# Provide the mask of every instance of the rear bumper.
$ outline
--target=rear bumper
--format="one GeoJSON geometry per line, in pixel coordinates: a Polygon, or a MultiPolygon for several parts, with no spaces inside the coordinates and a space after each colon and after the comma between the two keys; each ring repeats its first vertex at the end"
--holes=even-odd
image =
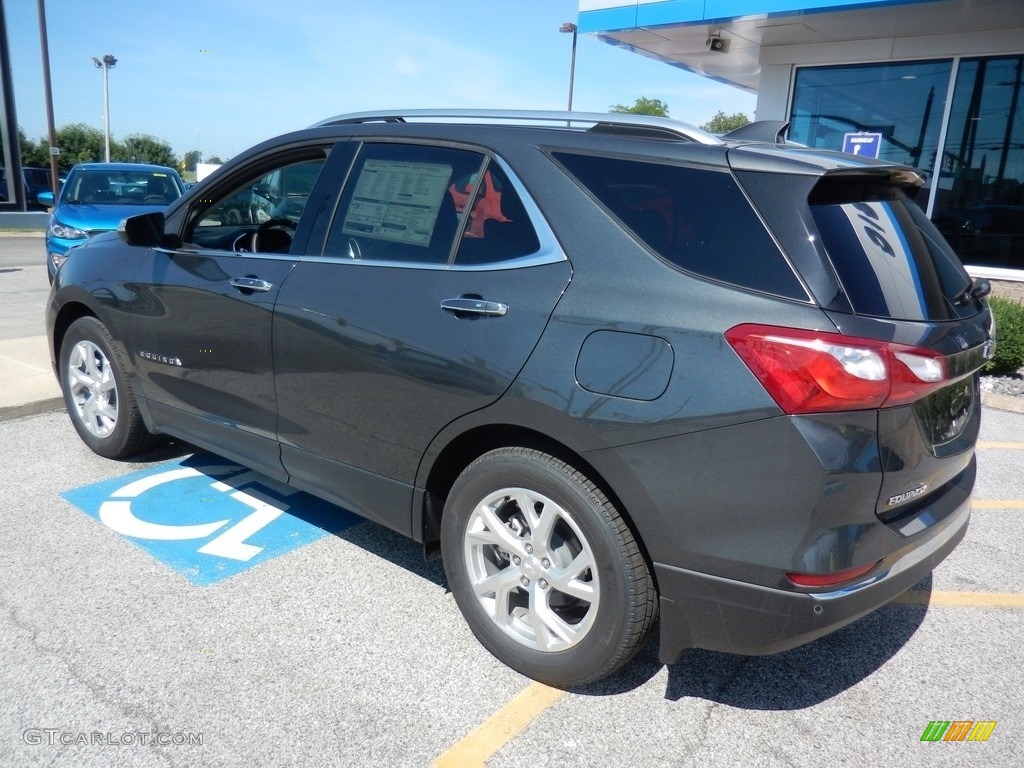
{"type": "Polygon", "coordinates": [[[699,648],[744,655],[765,655],[785,651],[826,635],[882,606],[915,584],[934,569],[957,545],[965,535],[970,517],[970,502],[967,498],[934,535],[892,562],[883,563],[873,578],[842,590],[813,593],[790,592],[703,574],[659,563],[655,567],[660,593],[660,658],[662,663],[674,663],[687,648],[699,648]]]}

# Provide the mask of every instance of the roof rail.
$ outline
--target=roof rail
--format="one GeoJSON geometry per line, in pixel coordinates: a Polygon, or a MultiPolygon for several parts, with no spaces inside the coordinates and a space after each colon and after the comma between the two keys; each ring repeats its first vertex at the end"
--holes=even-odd
{"type": "Polygon", "coordinates": [[[538,122],[543,123],[560,124],[564,127],[570,127],[574,124],[589,126],[588,130],[603,133],[624,133],[638,136],[687,140],[703,144],[717,145],[723,143],[720,139],[687,123],[666,118],[625,113],[601,113],[531,110],[437,109],[413,109],[393,111],[373,111],[338,115],[316,123],[312,127],[379,122],[408,122],[413,121],[460,122],[492,121],[513,124],[538,122]]]}

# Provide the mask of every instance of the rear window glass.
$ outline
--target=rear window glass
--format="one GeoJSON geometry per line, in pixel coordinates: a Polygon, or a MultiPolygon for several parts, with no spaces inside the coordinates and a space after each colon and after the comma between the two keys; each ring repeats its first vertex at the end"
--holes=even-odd
{"type": "Polygon", "coordinates": [[[811,211],[826,251],[834,266],[855,314],[902,320],[951,320],[965,312],[974,313],[970,307],[958,308],[954,302],[970,286],[970,279],[952,250],[913,200],[908,199],[900,188],[890,185],[881,185],[869,189],[859,188],[853,197],[827,188],[827,181],[823,190],[816,190],[811,197],[811,211]]]}
{"type": "Polygon", "coordinates": [[[784,256],[769,235],[730,174],[658,163],[563,153],[556,153],[555,158],[630,231],[657,255],[678,267],[708,278],[762,292],[807,301],[807,295],[784,256]]]}

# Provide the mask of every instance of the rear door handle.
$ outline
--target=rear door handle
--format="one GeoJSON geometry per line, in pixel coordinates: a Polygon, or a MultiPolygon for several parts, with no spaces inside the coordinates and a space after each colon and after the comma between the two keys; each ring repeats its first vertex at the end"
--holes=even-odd
{"type": "Polygon", "coordinates": [[[441,301],[441,307],[445,310],[458,314],[466,314],[503,317],[509,309],[507,304],[482,299],[461,297],[461,298],[448,299],[441,301]]]}
{"type": "Polygon", "coordinates": [[[262,292],[266,292],[272,290],[273,284],[269,282],[258,278],[247,277],[231,278],[230,284],[234,287],[246,290],[262,292]]]}

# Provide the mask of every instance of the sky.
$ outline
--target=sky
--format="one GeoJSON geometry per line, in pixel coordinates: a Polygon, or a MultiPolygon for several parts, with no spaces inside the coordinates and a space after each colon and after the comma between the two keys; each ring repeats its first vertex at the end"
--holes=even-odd
{"type": "MultiPolygon", "coordinates": [[[[224,160],[263,140],[342,113],[383,109],[444,108],[566,109],[572,36],[558,32],[562,22],[577,20],[577,0],[263,0],[45,0],[55,121],[57,126],[81,122],[103,130],[103,75],[91,60],[112,53],[119,62],[109,73],[111,135],[115,138],[142,132],[167,141],[179,157],[192,148],[224,160]]],[[[614,104],[632,105],[639,96],[663,100],[674,118],[695,124],[707,122],[718,110],[754,115],[755,95],[580,35],[578,40],[573,109],[606,112],[614,104]]],[[[35,0],[7,0],[6,9],[18,123],[32,140],[47,135],[38,19],[35,0]]]]}

